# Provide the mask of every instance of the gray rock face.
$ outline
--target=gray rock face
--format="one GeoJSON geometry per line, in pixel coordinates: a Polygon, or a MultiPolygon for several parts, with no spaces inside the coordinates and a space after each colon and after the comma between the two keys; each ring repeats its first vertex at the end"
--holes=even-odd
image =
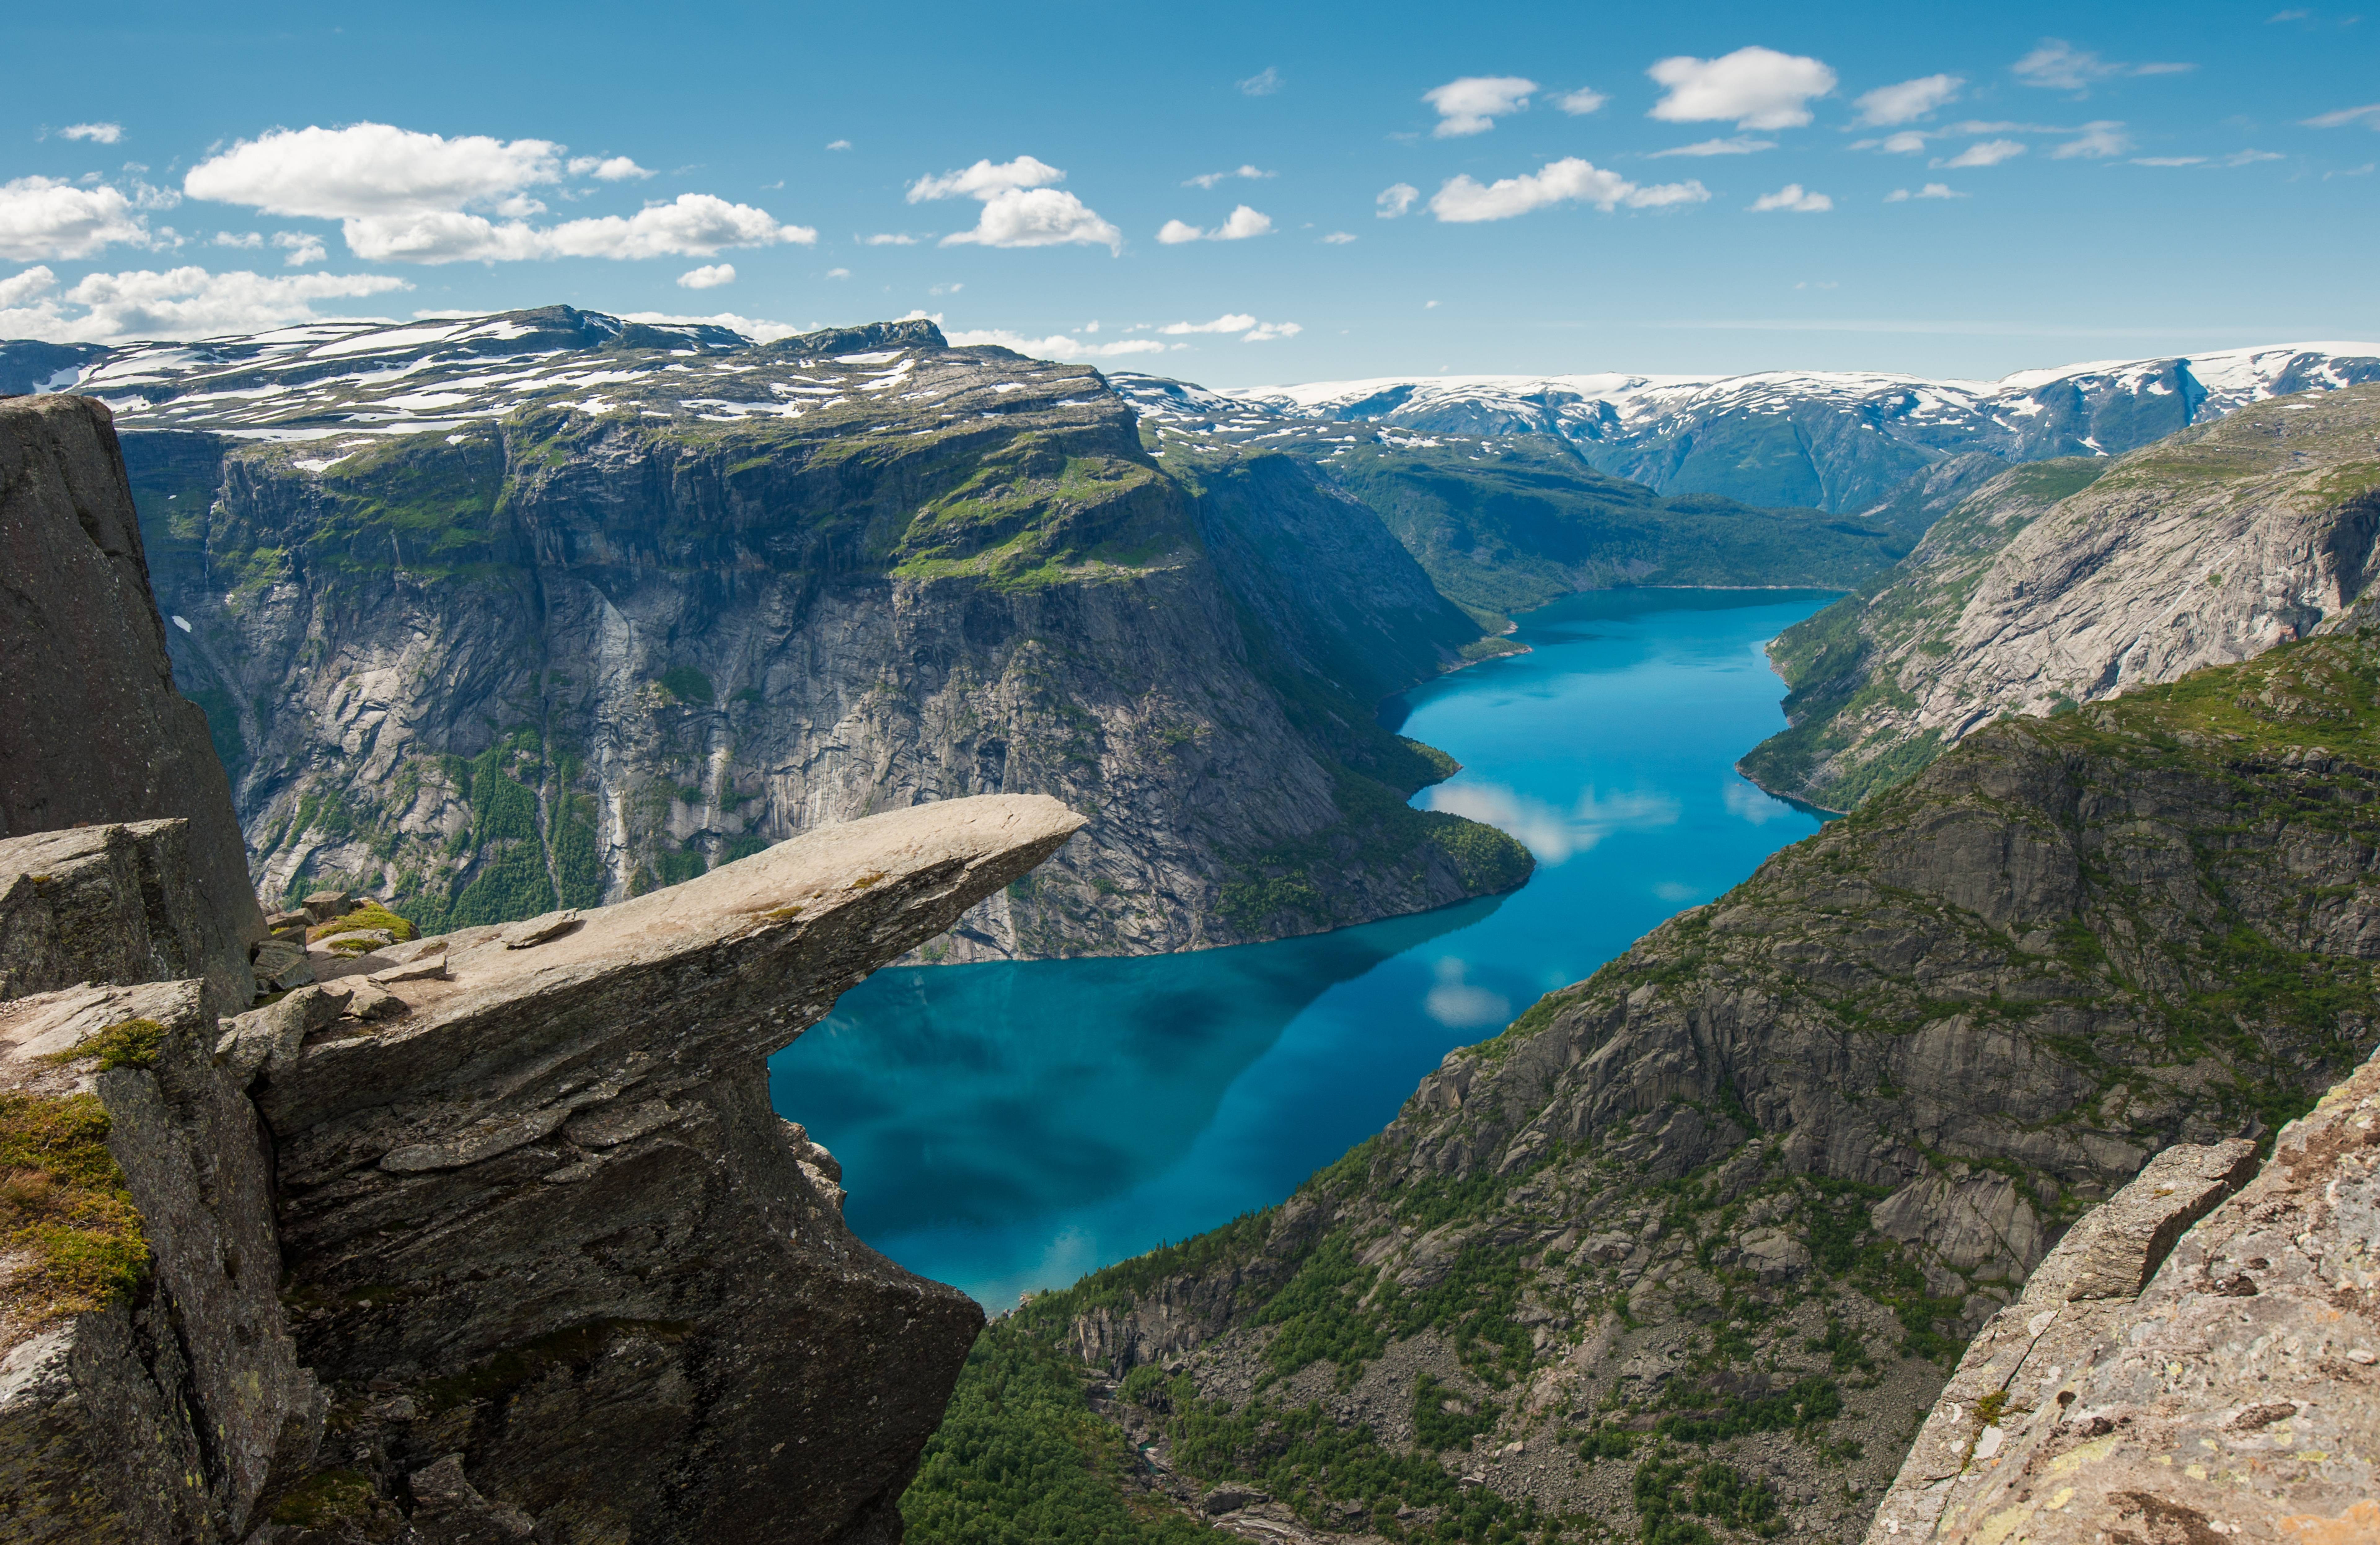
{"type": "Polygon", "coordinates": [[[2380,1535],[2380,1313],[2371,1251],[2380,1237],[2380,1063],[2368,1063],[2279,1134],[2270,1162],[2241,1188],[2255,1161],[2245,1144],[2168,1152],[2081,1225],[1968,1351],[1867,1534],[1868,1544],[2022,1539],[2052,1545],[2116,1539],[2360,1542],[2380,1535]]]}
{"type": "MultiPolygon", "coordinates": [[[[188,822],[178,819],[91,827],[0,839],[0,999],[52,991],[81,983],[172,980],[200,974],[212,963],[188,854],[188,822]]],[[[236,984],[247,976],[244,964],[230,979],[236,984]]]]}
{"type": "Polygon", "coordinates": [[[1795,691],[1787,706],[1796,727],[1745,757],[1744,770],[1779,792],[1845,809],[2003,713],[2038,715],[2168,682],[2205,666],[2245,660],[2278,644],[2343,623],[2380,567],[2380,502],[2369,470],[2380,453],[2380,385],[2366,384],[2262,404],[2107,463],[2053,462],[2014,470],[1961,496],[1887,585],[1786,632],[1771,653],[1795,691]]]}
{"type": "Polygon", "coordinates": [[[7,688],[0,703],[0,838],[99,823],[176,817],[188,821],[188,874],[203,905],[191,924],[201,931],[202,970],[222,1010],[246,1006],[247,948],[264,935],[237,828],[226,820],[227,791],[200,713],[176,692],[145,565],[140,527],[107,409],[85,399],[41,397],[0,402],[0,568],[11,577],[0,589],[0,658],[7,662],[7,688]]]}
{"type": "Polygon", "coordinates": [[[1526,855],[1478,827],[1451,847],[1401,810],[1404,796],[1448,767],[1374,723],[1376,699],[1458,662],[1480,629],[1438,595],[1370,513],[1281,457],[1194,491],[1142,452],[1132,409],[1092,370],[945,346],[928,323],[747,346],[710,338],[623,335],[558,347],[566,320],[528,312],[377,353],[365,332],[317,360],[224,344],[211,361],[163,363],[126,403],[134,478],[150,527],[182,682],[211,712],[265,890],[364,883],[434,932],[619,899],[830,822],[981,792],[1048,792],[1091,817],[1086,836],[1027,887],[992,898],[928,951],[933,959],[1163,951],[1276,936],[1427,908],[1519,883],[1526,855]],[[402,362],[415,386],[453,383],[435,423],[381,401],[379,374],[402,362]],[[488,387],[486,350],[503,350],[530,380],[488,387]]]}
{"type": "Polygon", "coordinates": [[[312,1456],[326,1406],[319,1382],[300,1363],[279,1303],[280,1272],[262,1130],[252,1107],[212,1065],[213,1023],[200,980],[127,986],[81,986],[10,1000],[0,1021],[0,1088],[41,1093],[95,1092],[109,1119],[107,1141],[140,1211],[152,1261],[152,1278],[129,1304],[36,1323],[0,1323],[0,1492],[9,1503],[6,1538],[13,1540],[233,1540],[246,1535],[268,1490],[295,1481],[312,1456]],[[139,1018],[163,1027],[162,1044],[149,1066],[99,1069],[88,1044],[107,1027],[139,1018]]]}

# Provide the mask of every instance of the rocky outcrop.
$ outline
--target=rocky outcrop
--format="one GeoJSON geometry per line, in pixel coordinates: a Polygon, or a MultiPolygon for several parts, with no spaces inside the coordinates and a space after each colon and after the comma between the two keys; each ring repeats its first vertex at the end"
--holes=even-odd
{"type": "Polygon", "coordinates": [[[264,933],[225,781],[200,712],[176,693],[166,662],[163,622],[151,591],[134,506],[107,410],[85,399],[41,397],[0,403],[0,658],[6,661],[7,688],[0,694],[0,838],[95,823],[175,817],[186,822],[187,873],[201,906],[180,914],[200,932],[187,972],[206,975],[219,1012],[247,1007],[249,949],[264,933]]]}
{"type": "MultiPolygon", "coordinates": [[[[75,987],[10,999],[0,1013],[0,1095],[47,1103],[94,1093],[152,1262],[136,1290],[99,1308],[59,1313],[11,1292],[0,1350],[0,1486],[11,1540],[612,1539],[897,1539],[894,1504],[982,1321],[972,1301],[878,1257],[843,1226],[832,1158],[771,1113],[763,1064],[854,984],[1054,852],[1083,823],[1045,797],[999,796],[937,803],[814,832],[681,886],[543,928],[480,928],[352,959],[345,975],[218,1026],[199,982],[75,987]]],[[[0,844],[0,871],[72,838],[103,857],[157,831],[100,827],[0,844]]],[[[138,901],[85,914],[122,920],[126,941],[86,957],[140,960],[138,901]]],[[[105,887],[118,870],[65,869],[78,894],[105,887]]],[[[187,876],[165,875],[163,895],[188,896],[187,876]]]]}
{"type": "Polygon", "coordinates": [[[2313,1112],[2282,1130],[2261,1174],[2246,1144],[2168,1151],[2105,1206],[2089,1214],[1971,1347],[1924,1428],[1866,1537],[1869,1542],[2022,1540],[2050,1545],[2241,1539],[2342,1544],[2380,1536],[2380,1299],[2370,1254],[2380,1235],[2380,1062],[2373,1062],[2326,1094],[2313,1112]]]}
{"type": "Polygon", "coordinates": [[[1924,772],[1777,857],[1716,904],[1681,914],[1585,982],[1548,996],[1495,1041],[1451,1054],[1390,1126],[1275,1212],[1124,1265],[1019,1311],[1018,1329],[1122,1375],[1113,1415],[1177,1472],[1258,1487],[1318,1527],[1349,1503],[1447,1517],[1449,1477],[1473,1487],[1461,1505],[1511,1520],[1582,1513],[1624,1531],[1678,1519],[1822,1539],[1863,1528],[1967,1336],[2032,1321],[2002,1312],[2028,1285],[2091,1301],[2136,1292],[2148,1266],[2238,1178],[2242,1157],[2370,1053],[2380,1033],[2374,852],[2380,849],[2380,634],[2325,636],[2056,718],[2008,720],[1970,737],[1924,772]],[[2146,1203],[2125,1187],[2165,1152],[2146,1203]],[[1154,1360],[1177,1376],[1148,1382],[1129,1370],[1154,1360]]]}
{"type": "Polygon", "coordinates": [[[1376,699],[1460,662],[1480,634],[1362,509],[1291,460],[1264,457],[1200,495],[1142,452],[1133,411],[1094,370],[945,344],[929,322],[882,324],[753,346],[717,329],[654,330],[555,308],[308,344],[227,340],[185,355],[112,365],[85,382],[120,406],[182,684],[209,712],[263,887],[276,897],[328,884],[364,887],[434,932],[627,898],[825,824],[976,792],[1047,792],[1090,817],[1085,836],[1028,885],[990,899],[926,953],[938,960],[1175,950],[1296,934],[1439,905],[1520,883],[1527,855],[1492,829],[1405,810],[1404,798],[1451,766],[1373,723],[1376,699]]]}
{"type": "Polygon", "coordinates": [[[2380,385],[2365,384],[2264,403],[2111,461],[2051,461],[2010,471],[1957,497],[1921,545],[1880,585],[1780,634],[1770,655],[1793,689],[1786,704],[1794,726],[1748,754],[1742,768],[1771,790],[1831,808],[1850,808],[2002,714],[2043,715],[2164,682],[2339,624],[2365,594],[2380,560],[2380,385]]]}

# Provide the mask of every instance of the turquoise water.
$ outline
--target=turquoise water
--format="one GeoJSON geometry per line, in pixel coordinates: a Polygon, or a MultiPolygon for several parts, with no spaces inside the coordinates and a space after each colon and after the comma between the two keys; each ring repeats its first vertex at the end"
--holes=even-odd
{"type": "Polygon", "coordinates": [[[1416,802],[1492,822],[1527,843],[1540,866],[1518,893],[1304,939],[1166,957],[884,970],[771,1063],[773,1104],[831,1149],[844,1164],[848,1221],[860,1237],[915,1272],[957,1285],[990,1308],[1283,1199],[1309,1174],[1378,1129],[1449,1049],[1492,1035],[1543,992],[1581,979],[1665,917],[1722,893],[1776,850],[1817,829],[1817,819],[1764,794],[1731,770],[1735,757],[1784,723],[1760,645],[1832,597],[1820,592],[1632,590],[1573,597],[1526,615],[1516,636],[1534,652],[1482,663],[1407,694],[1402,731],[1450,752],[1465,769],[1416,802]]]}

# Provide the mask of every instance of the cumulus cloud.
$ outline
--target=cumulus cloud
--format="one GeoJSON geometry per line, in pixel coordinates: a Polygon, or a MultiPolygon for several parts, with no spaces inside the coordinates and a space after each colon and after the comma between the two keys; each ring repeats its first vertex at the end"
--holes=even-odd
{"type": "Polygon", "coordinates": [[[1668,91],[1649,115],[1667,122],[1734,120],[1740,129],[1775,129],[1807,125],[1813,117],[1806,102],[1832,91],[1838,80],[1834,71],[1815,58],[1792,55],[1754,45],[1714,59],[1677,56],[1658,61],[1645,74],[1668,91]]]}
{"type": "Polygon", "coordinates": [[[1925,149],[1926,136],[1919,131],[1901,131],[1886,137],[1877,142],[1877,147],[1888,153],[1906,154],[1922,152],[1925,149]]]}
{"type": "Polygon", "coordinates": [[[1043,187],[1064,180],[1065,173],[1025,154],[1006,163],[995,163],[984,159],[965,169],[922,177],[907,189],[906,198],[910,203],[964,196],[988,200],[1010,190],[1043,187]]]}
{"type": "Polygon", "coordinates": [[[1516,77],[1463,77],[1425,92],[1422,99],[1438,112],[1441,119],[1432,133],[1439,138],[1472,136],[1493,128],[1495,118],[1525,110],[1530,96],[1540,89],[1535,81],[1516,77]]]}
{"type": "Polygon", "coordinates": [[[1420,198],[1419,190],[1412,185],[1398,183],[1382,191],[1376,199],[1376,212],[1378,218],[1389,219],[1402,216],[1410,211],[1420,198]]]}
{"type": "Polygon", "coordinates": [[[1963,193],[1955,191],[1947,185],[1940,183],[1926,183],[1914,194],[1905,188],[1897,188],[1888,195],[1884,201],[1893,203],[1919,199],[1949,199],[1968,197],[1963,193]]]}
{"type": "Polygon", "coordinates": [[[1236,178],[1256,180],[1274,177],[1275,173],[1259,169],[1250,164],[1244,164],[1233,171],[1205,174],[1188,179],[1181,186],[1196,187],[1203,190],[1211,189],[1226,180],[1236,178]]]}
{"type": "Polygon", "coordinates": [[[828,142],[824,148],[831,151],[848,151],[853,148],[851,141],[846,139],[840,139],[828,142]]]}
{"type": "Polygon", "coordinates": [[[1302,332],[1302,326],[1294,322],[1263,323],[1243,334],[1243,343],[1263,343],[1293,336],[1302,332]]]}
{"type": "Polygon", "coordinates": [[[657,175],[654,171],[643,168],[627,156],[601,157],[575,157],[567,163],[567,170],[573,175],[590,175],[599,180],[613,181],[650,178],[657,175]]]}
{"type": "Polygon", "coordinates": [[[316,274],[269,276],[245,272],[216,273],[191,265],[161,272],[149,271],[90,274],[62,289],[47,267],[34,267],[0,283],[0,336],[111,343],[135,339],[189,339],[265,330],[315,319],[315,301],[373,295],[411,288],[407,282],[391,276],[316,274]]]}
{"type": "Polygon", "coordinates": [[[1351,244],[1358,239],[1354,234],[1335,230],[1319,238],[1323,244],[1337,245],[1351,244]]]}
{"type": "Polygon", "coordinates": [[[1160,327],[1157,331],[1167,335],[1182,335],[1206,333],[1237,333],[1246,332],[1257,326],[1257,321],[1254,315],[1227,313],[1209,321],[1202,322],[1178,321],[1160,327]]]}
{"type": "Polygon", "coordinates": [[[904,233],[877,233],[855,238],[862,245],[872,246],[915,246],[918,240],[917,236],[904,233]]]}
{"type": "Polygon", "coordinates": [[[675,200],[650,205],[634,215],[588,218],[540,228],[517,220],[498,223],[480,215],[453,211],[346,220],[343,227],[349,250],[368,260],[437,264],[458,261],[589,257],[625,260],[663,256],[710,257],[725,247],[815,243],[817,232],[808,227],[780,224],[764,211],[704,194],[683,194],[675,200]]]}
{"type": "Polygon", "coordinates": [[[1586,115],[1598,110],[1609,101],[1605,94],[1591,89],[1583,88],[1554,97],[1554,104],[1563,113],[1572,115],[1586,115]]]}
{"type": "Polygon", "coordinates": [[[244,233],[218,232],[212,239],[212,245],[228,247],[246,249],[260,249],[264,244],[264,238],[260,233],[252,232],[244,233]]]}
{"type": "Polygon", "coordinates": [[[1274,94],[1281,90],[1284,83],[1276,67],[1269,66],[1256,75],[1237,81],[1237,88],[1243,94],[1253,96],[1265,96],[1274,94]]]}
{"type": "Polygon", "coordinates": [[[2337,127],[2358,124],[2380,132],[2380,102],[2370,104],[2328,112],[2301,121],[2304,127],[2337,127]]]}
{"type": "Polygon", "coordinates": [[[1227,241],[1245,239],[1269,234],[1274,228],[1270,218],[1243,203],[1235,207],[1224,223],[1211,229],[1204,230],[1179,220],[1169,220],[1158,234],[1160,243],[1173,245],[1200,240],[1227,241]]]}
{"type": "Polygon", "coordinates": [[[1029,356],[1050,358],[1086,358],[1112,357],[1164,352],[1165,345],[1149,339],[1126,340],[1104,344],[1087,344],[1065,333],[1033,339],[1005,329],[951,331],[945,336],[953,346],[998,345],[1029,356]]]}
{"type": "Polygon", "coordinates": [[[34,175],[0,184],[0,257],[18,261],[87,259],[112,243],[148,247],[154,241],[133,200],[118,189],[105,185],[83,186],[34,175]]]}
{"type": "Polygon", "coordinates": [[[1777,141],[1763,139],[1748,135],[1739,135],[1707,140],[1651,152],[1648,160],[1680,155],[1701,157],[1722,155],[1755,153],[1777,148],[1777,141]]]}
{"type": "Polygon", "coordinates": [[[2102,159],[2122,154],[2132,148],[2133,142],[2130,136],[2119,132],[2123,127],[2121,121],[2095,121],[2082,126],[2078,138],[2056,146],[2049,152],[2053,159],[2102,159]]]}
{"type": "Polygon", "coordinates": [[[1031,247],[1066,244],[1102,245],[1120,254],[1123,234],[1070,193],[1050,187],[1014,188],[996,194],[984,203],[975,229],[943,236],[942,246],[970,244],[1002,247],[1031,247]]]}
{"type": "Polygon", "coordinates": [[[1428,203],[1431,212],[1442,223],[1470,223],[1505,219],[1560,203],[1583,201],[1608,211],[1623,203],[1635,208],[1656,208],[1706,200],[1710,196],[1698,181],[1642,187],[1616,173],[1574,157],[1551,162],[1537,172],[1483,186],[1465,175],[1447,181],[1428,203]]]}
{"type": "Polygon", "coordinates": [[[736,277],[736,272],[733,264],[714,264],[697,267],[681,274],[675,282],[681,287],[698,290],[710,289],[732,284],[736,277]]]}
{"type": "Polygon", "coordinates": [[[1748,209],[1755,212],[1780,211],[1804,213],[1828,211],[1834,207],[1829,196],[1805,190],[1799,183],[1790,183],[1776,192],[1760,196],[1748,209]]]}
{"type": "Polygon", "coordinates": [[[287,255],[284,260],[286,266],[300,267],[327,260],[327,249],[322,238],[311,234],[285,231],[275,233],[272,239],[273,246],[286,249],[287,255]]]}
{"type": "Polygon", "coordinates": [[[540,228],[527,223],[545,208],[528,191],[581,170],[613,180],[649,175],[625,157],[564,159],[565,146],[540,139],[499,140],[486,136],[444,137],[365,122],[337,129],[274,130],[209,158],[187,174],[182,189],[191,197],[253,207],[272,213],[340,220],[349,251],[370,260],[429,263],[587,256],[626,260],[660,256],[710,256],[725,247],[813,242],[816,231],[777,222],[764,211],[699,193],[648,206],[634,216],[589,218],[540,228]]]}
{"type": "Polygon", "coordinates": [[[1953,169],[1992,166],[2026,153],[2028,147],[2020,141],[2003,139],[1975,142],[1955,156],[1935,164],[1953,169]]]}
{"type": "Polygon", "coordinates": [[[830,279],[848,279],[851,275],[851,271],[843,267],[834,267],[827,271],[825,276],[830,279]]]}
{"type": "Polygon", "coordinates": [[[2196,68],[2192,64],[2172,62],[2130,64],[2106,60],[2095,52],[2078,49],[2063,39],[2046,38],[2031,52],[2011,66],[2011,72],[2022,85],[2085,93],[2091,86],[2107,78],[2183,73],[2196,68]]]}
{"type": "Polygon", "coordinates": [[[1859,123],[1870,127],[1894,127],[1923,117],[1957,98],[1964,78],[1946,74],[1935,74],[1873,90],[1854,99],[1854,106],[1860,111],[1859,123]]]}
{"type": "Polygon", "coordinates": [[[69,125],[56,131],[61,137],[68,139],[112,145],[120,142],[124,134],[123,126],[111,122],[91,122],[69,125]]]}

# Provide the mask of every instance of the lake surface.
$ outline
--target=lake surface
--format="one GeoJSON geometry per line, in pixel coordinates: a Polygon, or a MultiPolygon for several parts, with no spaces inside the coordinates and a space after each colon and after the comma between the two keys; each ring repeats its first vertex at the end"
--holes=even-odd
{"type": "Polygon", "coordinates": [[[1778,849],[1817,829],[1818,819],[1765,794],[1732,771],[1735,758],[1785,724],[1761,645],[1832,597],[1822,592],[1626,590],[1572,597],[1523,617],[1517,637],[1534,652],[1476,665],[1406,694],[1402,732],[1448,751],[1465,769],[1415,802],[1497,824],[1530,846],[1540,866],[1518,893],[1308,938],[1173,956],[883,970],[771,1064],[773,1104],[831,1149],[844,1164],[847,1219],[859,1237],[917,1273],[959,1285],[990,1309],[1283,1199],[1309,1175],[1382,1127],[1449,1049],[1491,1036],[1544,992],[1580,980],[1666,917],[1721,894],[1778,849]]]}

